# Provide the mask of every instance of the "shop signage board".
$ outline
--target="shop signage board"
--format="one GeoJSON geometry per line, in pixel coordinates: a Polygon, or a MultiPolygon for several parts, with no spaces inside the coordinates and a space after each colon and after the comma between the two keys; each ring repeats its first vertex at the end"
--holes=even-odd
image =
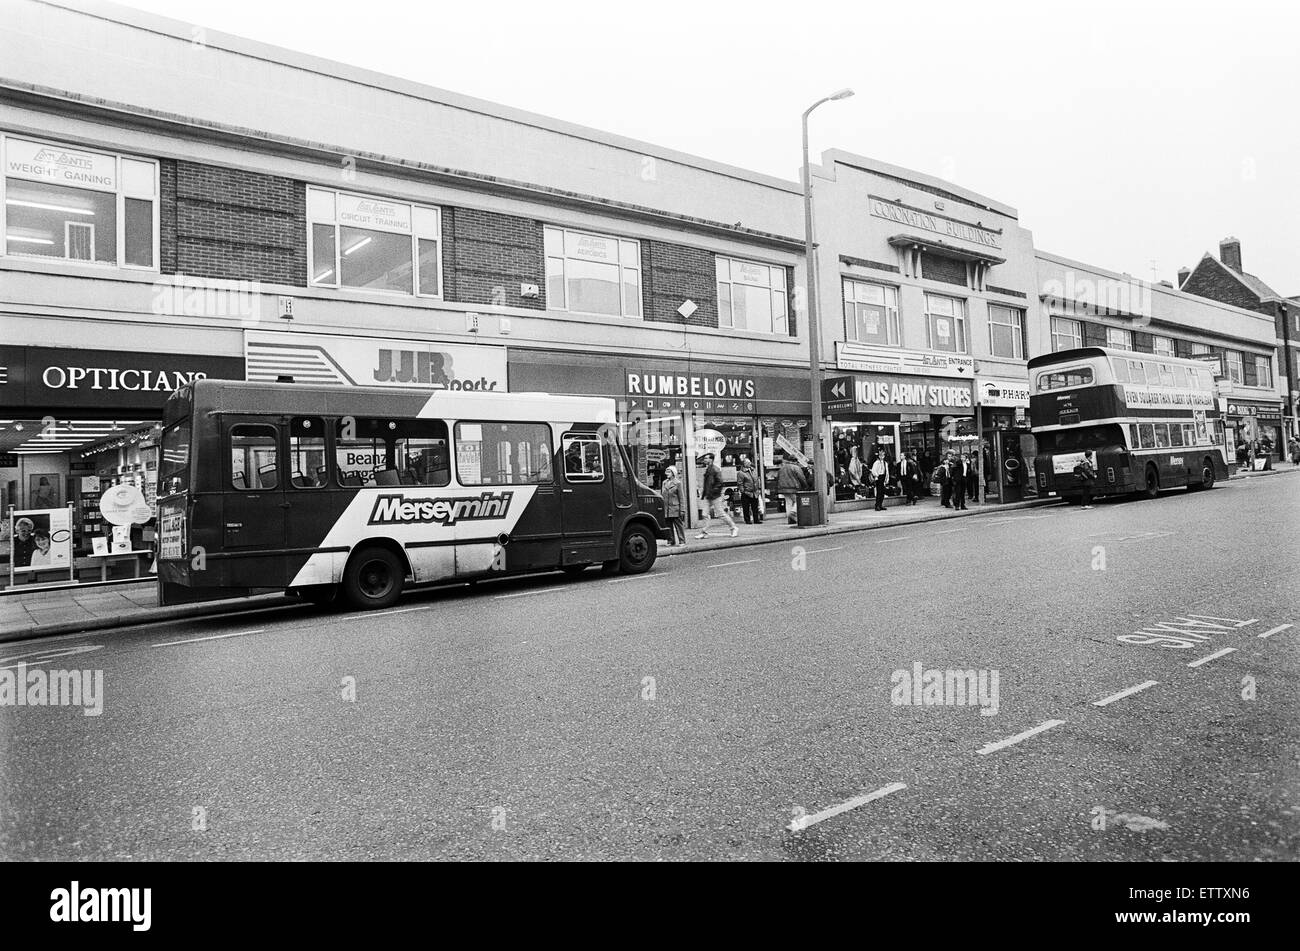
{"type": "Polygon", "coordinates": [[[977,381],[975,391],[978,403],[982,406],[1024,408],[1029,407],[1030,395],[1028,380],[1000,380],[984,379],[977,381]]]}
{"type": "Polygon", "coordinates": [[[624,373],[625,393],[630,409],[663,410],[684,410],[733,414],[755,413],[760,393],[757,378],[743,374],[658,371],[650,369],[633,368],[624,373]]]}
{"type": "Polygon", "coordinates": [[[87,150],[47,144],[10,137],[5,141],[5,172],[8,177],[97,190],[114,191],[117,187],[117,156],[87,150]]]}
{"type": "Polygon", "coordinates": [[[975,224],[966,223],[950,217],[921,210],[896,202],[872,196],[870,200],[870,212],[873,216],[947,237],[954,238],[992,248],[1000,248],[1002,244],[1001,232],[975,224]]]}
{"type": "Polygon", "coordinates": [[[281,375],[293,376],[295,382],[347,386],[378,386],[503,392],[507,390],[507,350],[501,346],[453,344],[365,337],[340,336],[245,330],[245,356],[249,381],[273,382],[281,375]]]}
{"type": "Polygon", "coordinates": [[[850,341],[836,341],[837,369],[874,373],[900,373],[923,376],[950,377],[974,379],[974,358],[968,355],[944,353],[877,346],[850,341]]]}
{"type": "Polygon", "coordinates": [[[1227,406],[1227,414],[1237,416],[1252,416],[1265,423],[1280,424],[1282,417],[1281,405],[1249,402],[1229,399],[1227,406]]]}
{"type": "MultiPolygon", "coordinates": [[[[852,405],[844,410],[860,413],[919,413],[939,415],[971,416],[974,404],[971,381],[929,379],[899,374],[871,374],[852,377],[852,405]]],[[[835,378],[827,383],[837,384],[841,378],[835,378]]]]}

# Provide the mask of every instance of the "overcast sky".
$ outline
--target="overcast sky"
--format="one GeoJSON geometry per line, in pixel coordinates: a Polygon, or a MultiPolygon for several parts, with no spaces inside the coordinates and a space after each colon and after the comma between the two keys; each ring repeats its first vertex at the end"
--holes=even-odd
{"type": "Polygon", "coordinates": [[[1170,279],[1229,234],[1242,240],[1244,266],[1286,296],[1300,292],[1300,6],[1290,0],[1218,0],[1214,3],[1095,0],[1086,5],[1004,0],[737,2],[730,0],[451,0],[310,0],[136,0],[132,5],[187,21],[610,131],[792,180],[799,176],[799,114],[816,98],[849,85],[857,96],[820,107],[813,120],[812,152],[838,147],[939,176],[1016,207],[1039,248],[1140,277],[1170,279]]]}

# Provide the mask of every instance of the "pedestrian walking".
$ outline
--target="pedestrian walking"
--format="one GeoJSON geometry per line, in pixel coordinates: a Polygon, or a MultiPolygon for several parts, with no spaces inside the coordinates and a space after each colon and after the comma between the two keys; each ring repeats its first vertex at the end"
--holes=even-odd
{"type": "Polygon", "coordinates": [[[703,458],[705,463],[701,492],[704,503],[704,516],[700,533],[694,537],[701,539],[709,537],[708,529],[712,518],[719,518],[730,527],[730,537],[738,536],[738,529],[730,513],[729,508],[724,497],[724,485],[721,469],[715,464],[713,453],[706,453],[703,458]]]}
{"type": "Polygon", "coordinates": [[[810,484],[804,470],[796,462],[793,457],[786,455],[778,472],[777,488],[783,499],[788,523],[797,524],[796,492],[805,491],[809,488],[810,484]]]}
{"type": "Polygon", "coordinates": [[[1075,466],[1074,473],[1081,486],[1081,508],[1090,510],[1092,499],[1092,488],[1096,478],[1096,472],[1092,451],[1085,451],[1083,459],[1075,466]]]}
{"type": "Polygon", "coordinates": [[[1293,437],[1289,440],[1289,453],[1291,458],[1291,462],[1296,465],[1300,465],[1300,441],[1293,437]]]}
{"type": "Polygon", "coordinates": [[[740,494],[743,517],[746,524],[753,524],[761,524],[763,520],[763,515],[760,505],[761,486],[752,461],[746,457],[738,474],[738,487],[740,494]]]}
{"type": "Polygon", "coordinates": [[[664,481],[661,487],[661,493],[665,508],[665,517],[670,527],[672,539],[669,543],[670,547],[685,546],[686,542],[685,527],[685,511],[687,503],[684,484],[680,478],[674,466],[668,466],[664,471],[664,481]]]}
{"type": "Polygon", "coordinates": [[[875,496],[874,511],[884,511],[884,500],[885,486],[889,476],[889,465],[884,451],[878,453],[871,466],[870,473],[874,488],[875,496]]]}
{"type": "Polygon", "coordinates": [[[968,466],[962,455],[958,453],[953,453],[949,465],[949,475],[952,486],[953,509],[958,510],[966,510],[967,470],[968,466]]]}

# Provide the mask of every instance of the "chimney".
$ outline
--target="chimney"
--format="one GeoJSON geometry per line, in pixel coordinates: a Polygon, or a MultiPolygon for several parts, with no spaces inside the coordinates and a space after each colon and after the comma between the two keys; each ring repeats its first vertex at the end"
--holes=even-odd
{"type": "Polygon", "coordinates": [[[1189,268],[1185,267],[1178,268],[1177,277],[1177,287],[1180,288],[1185,284],[1191,272],[1189,268]]]}
{"type": "Polygon", "coordinates": [[[1242,269],[1241,248],[1240,241],[1234,237],[1229,237],[1222,240],[1219,245],[1221,262],[1226,266],[1235,271],[1240,273],[1242,269]]]}

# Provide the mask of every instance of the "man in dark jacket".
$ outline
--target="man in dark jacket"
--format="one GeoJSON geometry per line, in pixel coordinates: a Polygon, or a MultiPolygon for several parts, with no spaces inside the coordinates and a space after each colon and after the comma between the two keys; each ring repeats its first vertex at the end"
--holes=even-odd
{"type": "Polygon", "coordinates": [[[795,493],[808,490],[810,483],[806,474],[793,458],[787,455],[779,469],[777,481],[777,488],[784,501],[787,520],[790,524],[795,524],[797,520],[796,499],[795,493]]]}
{"type": "Polygon", "coordinates": [[[905,497],[905,505],[916,505],[917,493],[917,481],[919,477],[919,471],[915,456],[915,451],[908,451],[902,457],[899,464],[899,477],[905,497]]]}
{"type": "Polygon", "coordinates": [[[1092,498],[1092,488],[1096,478],[1096,473],[1092,451],[1085,451],[1083,460],[1078,463],[1074,470],[1076,477],[1080,484],[1082,493],[1081,500],[1081,508],[1090,510],[1092,498]]]}
{"type": "Polygon", "coordinates": [[[706,453],[704,457],[704,472],[702,481],[701,494],[704,501],[704,517],[699,534],[695,538],[700,539],[709,537],[708,529],[713,517],[721,518],[729,527],[731,537],[738,536],[738,529],[730,513],[723,494],[724,484],[721,470],[715,463],[713,453],[706,453]]]}
{"type": "Polygon", "coordinates": [[[745,524],[751,524],[751,515],[753,524],[761,524],[763,520],[763,514],[760,505],[761,483],[751,460],[746,457],[738,474],[738,487],[745,524]]]}
{"type": "Polygon", "coordinates": [[[953,509],[958,510],[966,510],[965,500],[966,496],[968,467],[960,452],[952,454],[949,464],[949,476],[952,486],[953,509]]]}

